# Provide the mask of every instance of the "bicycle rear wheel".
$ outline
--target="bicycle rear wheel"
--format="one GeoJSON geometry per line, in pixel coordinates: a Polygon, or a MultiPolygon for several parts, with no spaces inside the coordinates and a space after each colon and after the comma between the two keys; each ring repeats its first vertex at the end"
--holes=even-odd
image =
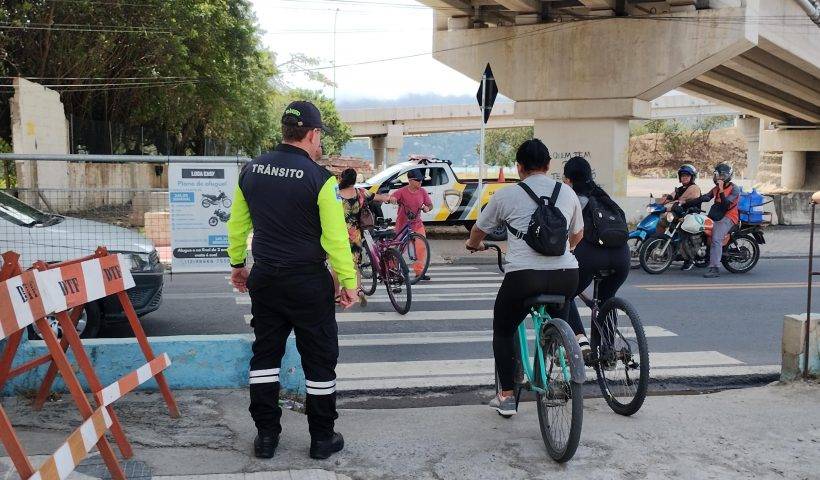
{"type": "Polygon", "coordinates": [[[601,391],[607,403],[614,412],[626,416],[636,413],[641,407],[647,395],[650,368],[648,346],[642,323],[636,309],[626,300],[614,296],[603,304],[596,320],[592,325],[591,344],[595,360],[594,366],[601,391]],[[628,319],[629,325],[625,324],[624,319],[628,319]]]}
{"type": "MultiPolygon", "coordinates": [[[[517,409],[522,388],[524,388],[525,380],[520,350],[520,339],[517,333],[514,337],[514,357],[515,361],[514,374],[514,382],[513,389],[516,400],[516,409],[517,409]]],[[[495,374],[495,387],[496,395],[502,391],[498,370],[494,368],[495,374]]],[[[506,415],[499,413],[499,415],[505,418],[509,418],[513,415],[506,415]]]]}
{"type": "MultiPolygon", "coordinates": [[[[540,338],[543,355],[543,362],[546,372],[547,385],[539,385],[546,390],[546,393],[536,393],[539,422],[543,440],[548,453],[556,462],[563,463],[572,458],[576,451],[579,443],[583,419],[583,384],[572,381],[572,364],[569,359],[573,351],[579,348],[574,338],[566,338],[554,325],[547,323],[542,330],[540,338]]],[[[540,364],[536,361],[534,383],[541,384],[540,364]]]]}
{"type": "Polygon", "coordinates": [[[364,294],[369,296],[375,293],[378,283],[378,275],[375,262],[373,260],[371,255],[370,248],[366,241],[363,241],[362,247],[362,251],[358,268],[359,268],[361,276],[361,287],[364,294]]]}
{"type": "Polygon", "coordinates": [[[408,240],[402,245],[402,256],[410,272],[410,276],[411,284],[416,284],[426,273],[429,267],[430,261],[430,250],[429,243],[425,236],[415,232],[408,235],[408,240]],[[423,261],[418,262],[419,252],[423,250],[425,253],[423,261]],[[417,262],[421,264],[422,271],[416,272],[414,268],[417,262]]]}
{"type": "Polygon", "coordinates": [[[384,265],[385,277],[383,280],[387,289],[388,296],[395,310],[402,315],[406,314],[410,309],[412,299],[410,278],[407,267],[403,260],[401,255],[396,249],[390,248],[383,253],[381,260],[384,265]]]}

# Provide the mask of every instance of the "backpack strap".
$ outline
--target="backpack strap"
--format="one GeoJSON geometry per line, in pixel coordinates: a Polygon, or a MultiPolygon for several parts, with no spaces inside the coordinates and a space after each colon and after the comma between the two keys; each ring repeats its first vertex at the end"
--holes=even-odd
{"type": "Polygon", "coordinates": [[[540,204],[540,197],[537,196],[529,186],[522,181],[518,183],[518,187],[519,185],[530,197],[536,204],[540,204]]]}
{"type": "Polygon", "coordinates": [[[558,199],[562,183],[556,181],[556,184],[551,197],[550,198],[549,203],[551,206],[555,206],[558,199]]]}

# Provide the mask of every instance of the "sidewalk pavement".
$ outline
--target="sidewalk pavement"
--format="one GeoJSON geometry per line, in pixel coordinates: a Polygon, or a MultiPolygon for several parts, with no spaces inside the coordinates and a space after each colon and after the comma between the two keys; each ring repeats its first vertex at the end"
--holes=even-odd
{"type": "MultiPolygon", "coordinates": [[[[483,405],[423,407],[431,399],[417,398],[418,408],[341,410],[336,428],[346,436],[345,450],[325,461],[313,461],[307,457],[309,442],[305,416],[287,409],[283,416],[283,432],[275,458],[264,462],[251,456],[251,443],[255,432],[247,411],[247,392],[242,390],[177,391],[182,416],[179,420],[168,419],[161,398],[156,393],[137,393],[124,398],[115,406],[137,454],[126,466],[130,478],[218,478],[223,479],[532,479],[536,478],[589,479],[820,479],[820,384],[799,382],[701,395],[652,396],[637,415],[628,419],[612,413],[601,399],[586,399],[582,442],[573,460],[561,466],[548,459],[540,434],[534,402],[523,403],[518,416],[505,420],[483,405]]],[[[67,397],[48,404],[41,413],[33,412],[24,397],[6,398],[2,402],[30,455],[50,454],[80,422],[67,397]]],[[[72,478],[99,477],[106,475],[98,456],[92,456],[72,478]]],[[[0,479],[16,476],[8,470],[8,459],[0,460],[0,479]]]]}

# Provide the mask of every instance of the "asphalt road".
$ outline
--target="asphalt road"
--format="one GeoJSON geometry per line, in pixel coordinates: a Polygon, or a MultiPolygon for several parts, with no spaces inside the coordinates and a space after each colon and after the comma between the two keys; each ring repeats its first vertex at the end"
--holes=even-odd
{"type": "MultiPolygon", "coordinates": [[[[652,359],[653,375],[684,371],[695,376],[772,373],[780,363],[780,344],[783,314],[805,311],[805,260],[785,259],[765,259],[747,275],[726,274],[716,281],[703,279],[699,270],[684,272],[673,269],[660,276],[651,276],[635,269],[618,295],[630,300],[639,312],[647,332],[652,359]]],[[[431,272],[432,280],[415,289],[412,312],[404,318],[395,314],[381,289],[366,308],[355,307],[338,315],[341,348],[339,374],[358,389],[425,386],[431,383],[449,385],[482,380],[491,370],[491,311],[501,275],[489,265],[435,265],[431,272]]],[[[250,310],[248,297],[233,292],[224,274],[178,274],[166,278],[164,301],[160,310],[142,318],[146,331],[153,336],[252,333],[248,325],[250,310]]],[[[109,328],[102,333],[107,337],[128,336],[127,328],[109,328]]]]}

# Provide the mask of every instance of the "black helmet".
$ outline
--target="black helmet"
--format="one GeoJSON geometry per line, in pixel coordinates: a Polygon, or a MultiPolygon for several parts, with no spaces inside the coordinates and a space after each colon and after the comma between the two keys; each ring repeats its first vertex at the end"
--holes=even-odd
{"type": "Polygon", "coordinates": [[[733,170],[732,166],[726,163],[719,163],[714,170],[713,180],[716,185],[719,180],[723,180],[724,183],[728,183],[731,182],[733,175],[733,170]]]}
{"type": "Polygon", "coordinates": [[[698,173],[696,167],[691,164],[684,164],[679,167],[678,174],[679,181],[682,174],[689,174],[692,178],[691,183],[695,183],[698,173]]]}

